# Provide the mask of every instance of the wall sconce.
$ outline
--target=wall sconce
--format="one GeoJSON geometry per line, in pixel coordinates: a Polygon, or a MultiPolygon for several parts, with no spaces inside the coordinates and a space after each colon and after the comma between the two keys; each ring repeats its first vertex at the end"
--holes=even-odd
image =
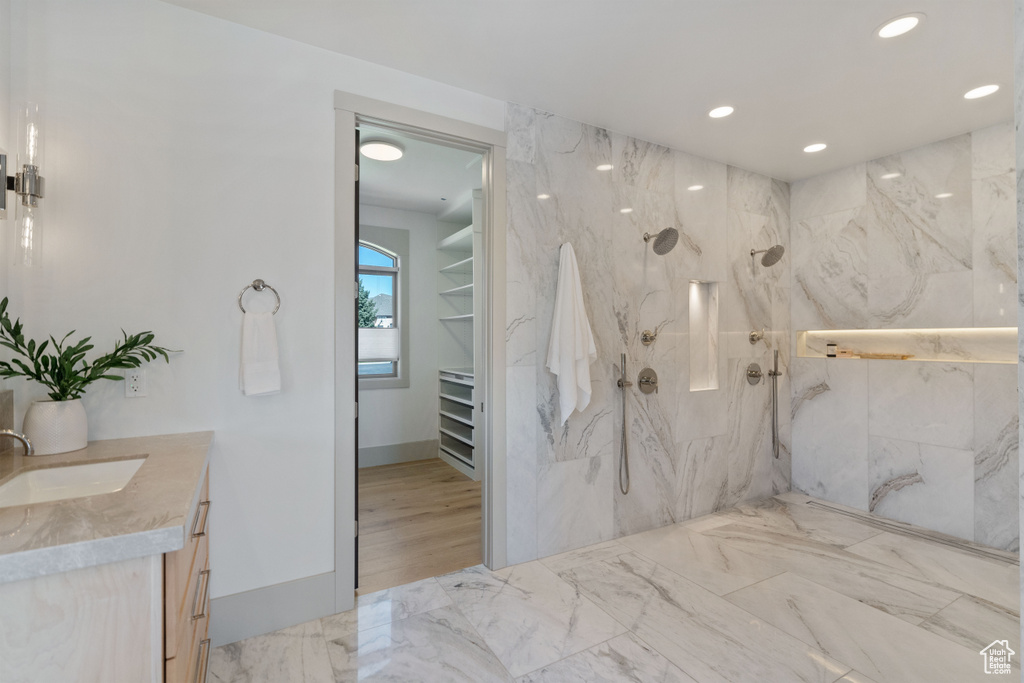
{"type": "MultiPolygon", "coordinates": [[[[45,196],[45,180],[40,173],[43,155],[43,140],[40,129],[40,111],[38,105],[28,105],[19,112],[18,129],[19,133],[18,154],[15,166],[16,172],[14,176],[7,176],[7,156],[0,153],[0,178],[4,179],[6,190],[14,191],[21,201],[14,207],[17,214],[14,256],[14,265],[35,266],[40,264],[42,239],[39,200],[45,196]]],[[[6,191],[0,194],[0,219],[6,218],[6,191]]]]}

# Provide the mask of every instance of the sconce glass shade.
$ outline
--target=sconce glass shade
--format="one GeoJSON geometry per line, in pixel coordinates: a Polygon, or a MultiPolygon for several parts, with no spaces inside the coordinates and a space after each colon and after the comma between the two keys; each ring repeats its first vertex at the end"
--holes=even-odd
{"type": "Polygon", "coordinates": [[[18,133],[18,155],[15,168],[16,176],[15,190],[20,197],[22,205],[34,207],[38,206],[38,200],[44,196],[44,180],[41,174],[44,146],[40,125],[41,113],[38,105],[30,104],[19,110],[18,133]]]}
{"type": "Polygon", "coordinates": [[[42,249],[42,223],[40,215],[40,211],[37,207],[23,206],[17,206],[18,216],[15,228],[15,242],[13,252],[13,265],[23,267],[37,267],[41,265],[42,249]]]}

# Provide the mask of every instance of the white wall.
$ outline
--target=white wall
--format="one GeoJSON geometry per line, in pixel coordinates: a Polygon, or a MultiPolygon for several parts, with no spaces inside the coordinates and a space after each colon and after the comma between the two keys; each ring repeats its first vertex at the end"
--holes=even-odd
{"type": "Polygon", "coordinates": [[[418,212],[363,205],[360,210],[360,224],[409,230],[410,263],[403,270],[403,275],[410,278],[410,386],[406,388],[360,390],[359,447],[364,448],[437,439],[438,427],[437,371],[438,367],[437,326],[436,242],[438,221],[435,216],[418,212]]]}
{"type": "MultiPolygon", "coordinates": [[[[83,2],[13,1],[12,102],[35,101],[46,107],[47,189],[43,268],[11,271],[10,284],[30,336],[75,329],[108,346],[120,329],[155,331],[159,343],[186,351],[170,363],[149,366],[149,398],[125,400],[119,383],[92,388],[85,401],[93,439],[210,429],[216,430],[211,477],[213,597],[219,597],[334,570],[333,323],[334,89],[344,90],[499,129],[503,126],[503,104],[494,100],[151,0],[83,2]],[[240,316],[235,299],[241,287],[261,277],[279,290],[284,301],[277,317],[284,390],[279,395],[245,399],[236,388],[240,316]]],[[[15,381],[18,421],[38,389],[15,381]]],[[[271,305],[272,297],[249,295],[252,308],[271,305]]]]}

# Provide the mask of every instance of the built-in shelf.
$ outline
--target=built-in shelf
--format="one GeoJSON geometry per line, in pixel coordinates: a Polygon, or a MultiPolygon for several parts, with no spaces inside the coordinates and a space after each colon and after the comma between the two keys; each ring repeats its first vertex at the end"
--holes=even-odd
{"type": "Polygon", "coordinates": [[[473,226],[470,225],[439,241],[437,249],[447,251],[461,251],[472,252],[473,248],[473,226]]]}
{"type": "Polygon", "coordinates": [[[465,368],[458,367],[454,368],[441,368],[439,372],[456,375],[466,378],[472,379],[474,376],[474,369],[470,367],[465,368]]]}
{"type": "Polygon", "coordinates": [[[835,344],[835,357],[842,359],[871,359],[1016,364],[1018,359],[1017,335],[1019,330],[1015,327],[985,328],[862,329],[858,330],[814,330],[797,332],[797,356],[809,358],[830,358],[829,345],[835,344]]]}
{"type": "Polygon", "coordinates": [[[453,449],[443,445],[439,447],[441,451],[451,456],[468,465],[473,466],[472,459],[473,458],[457,452],[453,449]]]}
{"type": "Polygon", "coordinates": [[[473,257],[471,256],[439,269],[439,272],[444,273],[472,273],[473,257]]]}
{"type": "Polygon", "coordinates": [[[473,297],[473,282],[465,285],[460,286],[440,292],[439,294],[443,296],[466,296],[473,297]]]}
{"type": "Polygon", "coordinates": [[[459,315],[447,316],[439,318],[439,320],[443,322],[452,321],[472,321],[473,317],[473,314],[463,314],[459,315]]]}
{"type": "Polygon", "coordinates": [[[454,432],[448,429],[442,427],[438,429],[441,433],[453,438],[468,446],[472,447],[473,445],[472,439],[469,439],[454,432]]]}
{"type": "Polygon", "coordinates": [[[439,398],[441,398],[452,402],[471,407],[474,405],[472,400],[458,397],[449,394],[443,393],[439,393],[439,398]]]}
{"type": "Polygon", "coordinates": [[[460,416],[454,414],[440,409],[439,414],[447,418],[471,427],[473,427],[473,422],[471,418],[467,418],[460,416]]]}

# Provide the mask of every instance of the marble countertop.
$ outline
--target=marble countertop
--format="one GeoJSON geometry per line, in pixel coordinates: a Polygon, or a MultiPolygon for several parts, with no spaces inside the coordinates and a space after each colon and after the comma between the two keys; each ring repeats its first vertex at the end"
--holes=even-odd
{"type": "Polygon", "coordinates": [[[21,472],[31,469],[124,459],[146,455],[145,461],[126,487],[117,492],[51,502],[0,508],[0,583],[9,582],[144,556],[175,551],[184,547],[186,527],[191,521],[189,515],[199,493],[199,484],[208,464],[213,432],[198,432],[90,442],[86,449],[54,455],[25,457],[21,445],[0,451],[0,485],[21,472]]]}

